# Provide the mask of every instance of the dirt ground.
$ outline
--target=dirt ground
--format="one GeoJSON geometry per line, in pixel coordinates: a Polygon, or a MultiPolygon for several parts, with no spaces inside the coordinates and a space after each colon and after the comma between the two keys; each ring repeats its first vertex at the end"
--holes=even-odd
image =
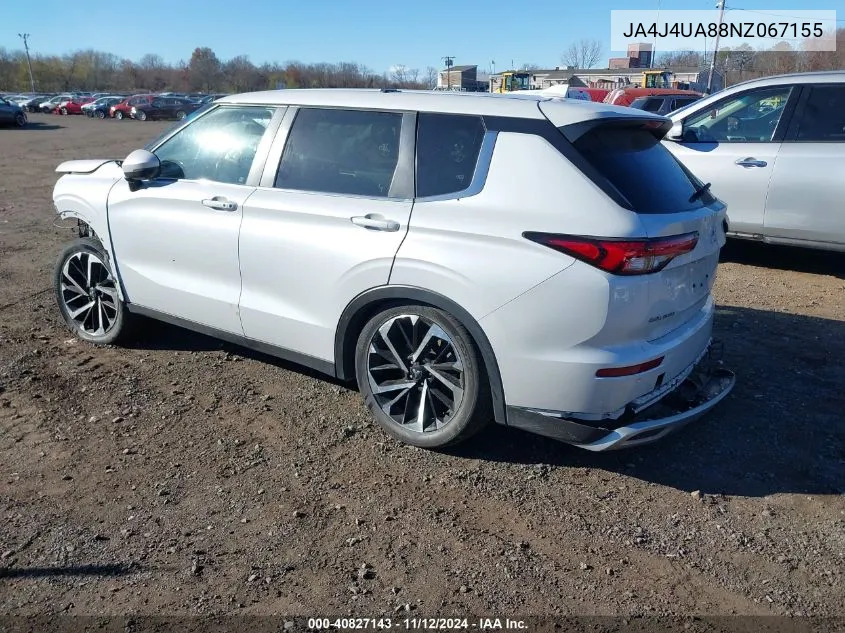
{"type": "Polygon", "coordinates": [[[845,256],[730,243],[719,270],[717,334],[739,379],[732,395],[710,416],[651,447],[598,455],[495,425],[468,445],[444,454],[400,446],[373,426],[355,391],[284,363],[172,327],[149,323],[129,348],[98,349],[73,339],[61,324],[49,283],[55,257],[72,232],[54,225],[51,197],[57,163],[68,158],[122,157],[159,133],[168,124],[35,115],[28,130],[0,129],[0,602],[0,614],[126,614],[467,615],[676,614],[845,615],[845,256]]]}

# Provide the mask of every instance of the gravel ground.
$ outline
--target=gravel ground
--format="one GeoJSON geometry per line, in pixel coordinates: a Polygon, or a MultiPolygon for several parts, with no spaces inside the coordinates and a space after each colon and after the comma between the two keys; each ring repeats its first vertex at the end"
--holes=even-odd
{"type": "Polygon", "coordinates": [[[61,324],[49,286],[54,258],[73,232],[54,226],[51,197],[57,163],[69,158],[121,157],[161,131],[167,124],[34,115],[29,130],[0,129],[0,606],[3,614],[127,614],[468,615],[678,614],[845,615],[845,300],[845,257],[739,243],[726,247],[717,282],[717,335],[724,343],[726,364],[739,374],[736,389],[714,414],[651,447],[598,455],[495,425],[471,443],[443,454],[398,445],[374,426],[355,391],[288,364],[172,327],[150,322],[130,347],[98,349],[73,339],[61,324]]]}

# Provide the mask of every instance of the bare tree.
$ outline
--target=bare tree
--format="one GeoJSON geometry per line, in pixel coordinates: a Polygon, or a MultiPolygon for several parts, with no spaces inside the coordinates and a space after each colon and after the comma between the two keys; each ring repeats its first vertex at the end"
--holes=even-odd
{"type": "Polygon", "coordinates": [[[437,84],[438,72],[436,68],[429,65],[425,70],[424,81],[426,88],[433,90],[437,84]]]}
{"type": "Polygon", "coordinates": [[[603,50],[601,42],[595,39],[584,39],[572,44],[566,49],[561,58],[562,63],[566,66],[572,66],[576,68],[592,68],[597,64],[601,57],[603,50]]]}
{"type": "Polygon", "coordinates": [[[408,70],[406,66],[401,64],[397,64],[392,67],[390,71],[390,79],[393,83],[398,84],[405,84],[408,79],[408,70]]]}

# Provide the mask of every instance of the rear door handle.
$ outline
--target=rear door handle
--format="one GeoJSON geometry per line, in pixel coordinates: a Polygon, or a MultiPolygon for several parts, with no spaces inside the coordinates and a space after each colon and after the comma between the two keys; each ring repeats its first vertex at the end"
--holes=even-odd
{"type": "Polygon", "coordinates": [[[398,231],[400,227],[400,223],[394,220],[386,219],[379,215],[375,214],[370,214],[363,216],[355,216],[351,218],[352,223],[356,225],[371,229],[392,232],[398,231]]]}
{"type": "Polygon", "coordinates": [[[202,204],[207,207],[217,210],[226,211],[235,211],[238,207],[237,203],[231,201],[223,197],[217,196],[212,198],[202,200],[202,204]]]}
{"type": "Polygon", "coordinates": [[[760,160],[751,157],[746,158],[737,160],[735,163],[736,165],[746,167],[766,167],[768,162],[760,160]]]}

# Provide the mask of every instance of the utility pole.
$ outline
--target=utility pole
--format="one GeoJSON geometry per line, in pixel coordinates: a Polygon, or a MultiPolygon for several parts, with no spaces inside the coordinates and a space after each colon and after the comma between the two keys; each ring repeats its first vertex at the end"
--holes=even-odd
{"type": "MultiPolygon", "coordinates": [[[[712,93],[712,85],[718,51],[719,41],[719,31],[717,31],[711,61],[706,92],[708,95],[712,93]]],[[[725,0],[719,0],[716,6],[720,9],[719,18],[719,30],[721,30],[721,26],[723,22],[724,11],[725,7],[725,0]]]]}
{"type": "MultiPolygon", "coordinates": [[[[657,36],[655,36],[652,50],[651,52],[649,68],[653,70],[654,66],[656,53],[657,40],[657,36]]],[[[657,21],[659,24],[660,6],[660,0],[657,0],[657,21]]]]}
{"type": "Polygon", "coordinates": [[[28,46],[28,39],[31,35],[27,33],[22,34],[20,33],[17,35],[23,40],[25,48],[27,60],[29,77],[30,78],[31,90],[34,94],[35,90],[35,85],[33,76],[30,56],[28,46]]]}
{"type": "Polygon", "coordinates": [[[447,89],[451,91],[451,68],[453,65],[454,60],[454,56],[446,56],[442,58],[445,62],[446,69],[447,73],[447,89]]]}

